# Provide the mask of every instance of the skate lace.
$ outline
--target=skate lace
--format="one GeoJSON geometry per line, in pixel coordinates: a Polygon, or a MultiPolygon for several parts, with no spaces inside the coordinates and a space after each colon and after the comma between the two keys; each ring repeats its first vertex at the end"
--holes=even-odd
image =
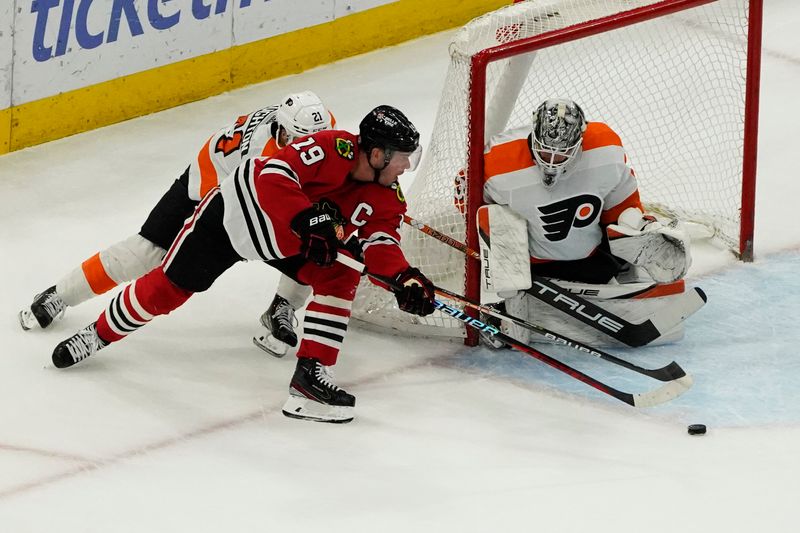
{"type": "Polygon", "coordinates": [[[98,350],[98,340],[94,328],[88,328],[78,333],[67,341],[66,346],[76,363],[90,356],[98,350]]]}
{"type": "Polygon", "coordinates": [[[45,294],[44,295],[44,299],[40,302],[40,306],[52,317],[54,317],[65,309],[64,303],[61,299],[56,292],[50,292],[45,294]]]}
{"type": "Polygon", "coordinates": [[[333,371],[328,367],[317,363],[316,368],[316,377],[319,381],[321,383],[328,388],[334,391],[339,391],[340,389],[333,381],[334,378],[333,371]]]}
{"type": "Polygon", "coordinates": [[[277,308],[272,318],[278,323],[279,327],[283,327],[288,329],[292,329],[298,325],[298,321],[295,317],[295,312],[292,306],[287,303],[286,305],[282,305],[277,308]]]}

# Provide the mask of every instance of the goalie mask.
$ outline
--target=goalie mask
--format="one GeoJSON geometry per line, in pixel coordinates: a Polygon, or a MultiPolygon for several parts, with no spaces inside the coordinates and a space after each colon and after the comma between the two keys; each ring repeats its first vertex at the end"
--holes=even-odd
{"type": "Polygon", "coordinates": [[[281,103],[276,112],[276,122],[279,127],[275,130],[275,138],[280,146],[290,145],[296,138],[332,128],[331,115],[318,96],[309,90],[298,93],[290,94],[283,98],[281,103]],[[280,142],[279,136],[281,127],[286,132],[287,138],[286,143],[280,142]]]}
{"type": "Polygon", "coordinates": [[[533,116],[531,142],[531,152],[542,173],[542,180],[545,187],[552,187],[558,180],[580,156],[582,139],[587,124],[583,111],[575,102],[565,99],[549,99],[544,102],[534,111],[533,116]]]}
{"type": "Polygon", "coordinates": [[[407,169],[412,171],[416,169],[420,160],[422,149],[419,143],[419,134],[413,123],[399,110],[389,105],[381,105],[372,110],[361,122],[359,126],[359,147],[369,155],[373,148],[379,148],[384,150],[384,157],[383,166],[379,168],[373,167],[377,174],[391,163],[400,161],[407,169]]]}

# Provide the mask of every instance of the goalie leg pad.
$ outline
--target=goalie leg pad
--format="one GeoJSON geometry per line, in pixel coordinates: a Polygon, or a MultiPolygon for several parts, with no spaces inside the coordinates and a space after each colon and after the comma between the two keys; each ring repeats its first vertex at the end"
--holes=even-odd
{"type": "MultiPolygon", "coordinates": [[[[649,318],[672,299],[684,295],[686,285],[681,281],[670,284],[641,283],[621,285],[597,285],[551,280],[560,286],[591,301],[630,322],[639,323],[649,318]]],[[[524,292],[525,298],[524,302],[508,301],[509,314],[522,317],[526,316],[512,313],[511,308],[520,311],[527,305],[527,320],[578,342],[592,346],[616,348],[627,347],[624,344],[524,292]]],[[[655,346],[680,341],[684,335],[684,323],[682,322],[646,346],[655,346]]],[[[537,335],[533,335],[530,342],[553,342],[537,335]]],[[[517,326],[514,332],[523,328],[517,326]]]]}
{"type": "Polygon", "coordinates": [[[503,205],[490,204],[478,208],[478,224],[482,269],[483,289],[489,292],[500,292],[526,290],[532,286],[530,270],[530,256],[528,250],[527,221],[503,205]]]}
{"type": "MultiPolygon", "coordinates": [[[[535,299],[523,291],[521,291],[512,297],[505,300],[506,311],[508,314],[526,321],[537,322],[537,320],[532,316],[533,312],[531,305],[535,299]]],[[[510,336],[526,344],[531,343],[531,331],[528,329],[510,322],[504,329],[507,329],[506,333],[510,336]]]]}

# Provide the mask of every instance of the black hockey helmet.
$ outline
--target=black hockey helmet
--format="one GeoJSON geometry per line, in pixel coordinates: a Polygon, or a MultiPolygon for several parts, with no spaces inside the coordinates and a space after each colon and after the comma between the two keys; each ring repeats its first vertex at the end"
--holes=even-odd
{"type": "Polygon", "coordinates": [[[368,151],[375,147],[395,151],[413,153],[419,148],[419,133],[413,124],[400,110],[388,105],[380,105],[368,113],[361,121],[359,127],[359,145],[363,150],[368,151]]]}

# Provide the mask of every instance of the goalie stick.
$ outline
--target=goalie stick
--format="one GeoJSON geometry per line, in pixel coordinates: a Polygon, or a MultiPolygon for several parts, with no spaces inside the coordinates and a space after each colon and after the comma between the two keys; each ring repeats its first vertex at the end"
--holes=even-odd
{"type": "MultiPolygon", "coordinates": [[[[707,297],[701,289],[696,287],[692,288],[658,310],[653,317],[637,324],[632,323],[565,289],[543,277],[532,274],[532,287],[526,291],[530,295],[601,332],[631,347],[643,346],[664,335],[698,310],[705,304],[707,297]]],[[[430,236],[476,259],[480,259],[479,253],[459,241],[405,214],[404,222],[430,236]]]]}
{"type": "MultiPolygon", "coordinates": [[[[518,351],[525,353],[558,370],[606,394],[637,408],[652,407],[666,402],[678,397],[689,389],[693,383],[691,375],[685,374],[664,384],[658,388],[644,393],[630,393],[619,390],[604,383],[540,351],[501,332],[496,327],[482,322],[467,315],[462,311],[435,298],[434,305],[438,310],[462,321],[468,326],[480,332],[486,333],[495,337],[518,351]]],[[[368,272],[363,264],[343,254],[338,254],[337,261],[371,277],[394,289],[400,288],[394,280],[368,272]]]]}

